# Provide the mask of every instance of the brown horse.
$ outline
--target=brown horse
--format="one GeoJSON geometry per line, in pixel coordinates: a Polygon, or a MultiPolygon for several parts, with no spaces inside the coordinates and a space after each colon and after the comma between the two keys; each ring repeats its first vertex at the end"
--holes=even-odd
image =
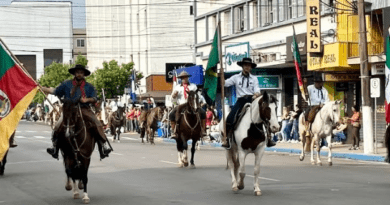
{"type": "Polygon", "coordinates": [[[65,99],[63,105],[63,127],[59,130],[58,145],[62,153],[64,161],[65,169],[67,176],[67,182],[65,188],[68,192],[72,190],[71,178],[73,182],[73,198],[76,199],[80,198],[79,189],[84,189],[83,203],[89,203],[90,201],[87,192],[88,175],[87,176],[92,154],[95,147],[95,140],[92,136],[98,134],[91,132],[89,123],[82,118],[81,107],[69,100],[65,99]],[[76,180],[80,180],[77,186],[76,180]]]}
{"type": "Polygon", "coordinates": [[[113,113],[110,120],[111,122],[110,127],[111,135],[113,135],[113,142],[116,138],[117,139],[119,143],[120,140],[121,128],[124,128],[125,124],[124,109],[126,108],[122,107],[118,107],[118,110],[113,113]]]}
{"type": "MultiPolygon", "coordinates": [[[[8,151],[7,151],[4,156],[4,157],[0,162],[0,176],[4,175],[5,165],[7,163],[7,159],[8,151]]],[[[11,136],[10,140],[12,137],[14,137],[15,133],[15,131],[11,136]]]]}
{"type": "MultiPolygon", "coordinates": [[[[147,137],[147,140],[150,141],[151,144],[155,144],[154,141],[154,136],[155,132],[157,129],[158,128],[157,121],[161,121],[163,117],[164,113],[164,109],[161,107],[157,107],[152,109],[147,113],[146,120],[146,125],[145,129],[147,137]]],[[[142,141],[143,143],[143,139],[142,137],[142,141]]]]}
{"type": "MultiPolygon", "coordinates": [[[[144,139],[146,132],[147,117],[150,112],[150,111],[143,110],[140,115],[139,120],[140,136],[141,140],[142,138],[142,143],[144,143],[144,139]]],[[[149,142],[149,138],[147,136],[147,142],[149,142]]]]}
{"type": "Polygon", "coordinates": [[[194,155],[197,141],[201,138],[201,121],[198,109],[199,102],[199,98],[195,91],[188,91],[188,98],[187,103],[180,106],[176,114],[176,120],[178,123],[176,129],[177,134],[178,138],[177,141],[178,159],[180,167],[188,167],[188,161],[187,152],[188,146],[187,141],[192,139],[191,156],[191,168],[195,168],[194,159],[194,155]]]}

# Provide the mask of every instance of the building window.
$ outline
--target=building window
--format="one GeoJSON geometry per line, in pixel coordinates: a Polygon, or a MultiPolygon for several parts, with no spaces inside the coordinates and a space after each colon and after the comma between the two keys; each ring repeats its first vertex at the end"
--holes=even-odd
{"type": "Polygon", "coordinates": [[[145,28],[146,31],[147,27],[147,11],[145,8],[145,13],[144,18],[145,18],[144,22],[145,26],[144,24],[145,28]]]}
{"type": "Polygon", "coordinates": [[[278,0],[279,4],[279,22],[280,22],[285,20],[285,16],[284,7],[285,3],[284,5],[285,0],[278,0]]]}
{"type": "Polygon", "coordinates": [[[287,11],[288,15],[288,19],[292,19],[293,11],[293,5],[292,1],[294,0],[288,0],[288,13],[287,11]]]}
{"type": "Polygon", "coordinates": [[[85,39],[77,39],[77,47],[85,47],[85,39]]]}
{"type": "Polygon", "coordinates": [[[252,2],[253,19],[253,28],[257,28],[258,26],[259,14],[258,9],[258,5],[256,1],[252,2]]]}
{"type": "Polygon", "coordinates": [[[268,4],[267,9],[268,7],[268,13],[267,11],[268,15],[268,19],[267,23],[272,24],[274,20],[274,15],[272,2],[274,1],[272,0],[268,0],[268,4]]]}
{"type": "Polygon", "coordinates": [[[208,19],[208,25],[209,29],[208,40],[212,40],[214,36],[217,24],[217,16],[215,15],[211,16],[209,16],[208,19]]]}
{"type": "Polygon", "coordinates": [[[223,13],[224,17],[223,18],[223,22],[222,24],[223,28],[222,33],[223,31],[222,36],[226,36],[231,34],[231,27],[232,23],[231,18],[231,11],[229,10],[224,12],[223,13]]]}
{"type": "Polygon", "coordinates": [[[298,17],[306,15],[305,14],[305,9],[306,11],[305,4],[306,6],[305,1],[306,0],[298,0],[298,17]]]}
{"type": "Polygon", "coordinates": [[[234,12],[234,17],[235,21],[234,24],[235,29],[235,33],[237,33],[242,32],[247,29],[245,29],[245,22],[246,18],[245,14],[244,5],[234,8],[235,14],[234,12]]]}

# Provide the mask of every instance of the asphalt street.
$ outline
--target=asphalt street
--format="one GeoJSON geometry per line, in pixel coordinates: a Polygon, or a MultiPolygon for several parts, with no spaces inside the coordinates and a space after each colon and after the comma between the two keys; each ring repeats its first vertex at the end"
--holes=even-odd
{"type": "MultiPolygon", "coordinates": [[[[225,170],[226,164],[225,151],[221,148],[204,147],[195,153],[195,161],[196,169],[178,168],[177,163],[177,153],[175,144],[158,142],[154,145],[140,143],[139,134],[124,134],[120,143],[112,143],[115,151],[106,159],[99,161],[98,152],[93,153],[89,174],[88,193],[91,200],[90,204],[102,205],[115,204],[156,204],[160,205],[165,204],[275,204],[298,205],[311,204],[373,204],[377,205],[388,204],[390,200],[390,165],[379,163],[334,159],[332,168],[326,165],[327,160],[323,158],[324,167],[311,165],[309,157],[300,163],[297,155],[266,153],[261,162],[260,185],[263,196],[253,196],[253,170],[254,156],[248,155],[246,162],[246,168],[245,189],[237,193],[231,192],[231,182],[230,171],[225,170]]],[[[4,176],[0,177],[0,205],[6,205],[82,204],[81,199],[72,199],[72,193],[65,190],[65,174],[62,158],[58,161],[46,153],[46,148],[51,145],[50,137],[51,133],[50,126],[29,122],[21,121],[17,130],[16,139],[19,146],[10,150],[4,176]]]]}

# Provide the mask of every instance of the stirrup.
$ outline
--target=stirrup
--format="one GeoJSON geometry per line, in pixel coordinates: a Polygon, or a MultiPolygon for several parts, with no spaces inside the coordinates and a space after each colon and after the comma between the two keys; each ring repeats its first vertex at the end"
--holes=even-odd
{"type": "Polygon", "coordinates": [[[222,145],[223,145],[223,142],[222,144],[221,146],[224,148],[227,150],[230,150],[232,147],[230,138],[228,138],[227,137],[226,142],[228,146],[227,147],[223,146],[222,145]]]}

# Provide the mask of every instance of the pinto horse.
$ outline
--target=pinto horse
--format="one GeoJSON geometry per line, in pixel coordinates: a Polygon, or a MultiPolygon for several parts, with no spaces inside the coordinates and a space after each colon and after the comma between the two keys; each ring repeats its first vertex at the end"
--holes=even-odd
{"type": "Polygon", "coordinates": [[[188,98],[187,103],[179,106],[175,117],[178,122],[176,126],[176,131],[178,137],[176,143],[177,143],[178,157],[179,167],[185,167],[189,166],[187,153],[188,145],[187,141],[192,139],[191,158],[190,162],[191,164],[191,168],[195,168],[194,160],[194,156],[197,142],[201,139],[201,119],[198,111],[199,103],[199,97],[196,91],[187,91],[188,98]]]}
{"type": "MultiPolygon", "coordinates": [[[[275,97],[264,92],[262,96],[257,98],[250,104],[249,103],[242,109],[246,110],[233,133],[232,141],[230,150],[227,150],[226,154],[228,162],[228,167],[230,168],[232,180],[232,190],[235,192],[244,189],[245,167],[245,161],[246,157],[249,153],[253,153],[255,155],[254,176],[254,194],[258,196],[262,195],[259,185],[260,164],[267,142],[268,137],[267,136],[271,132],[277,132],[280,128],[277,118],[276,112],[277,108],[277,100],[275,97]]],[[[223,130],[223,123],[219,123],[220,130],[223,130]]]]}
{"type": "MultiPolygon", "coordinates": [[[[7,151],[4,156],[2,160],[0,162],[0,176],[4,175],[5,165],[7,163],[7,159],[8,151],[7,151]]],[[[11,136],[11,138],[14,137],[15,133],[15,131],[11,136]]]]}
{"type": "Polygon", "coordinates": [[[116,138],[117,139],[119,143],[120,141],[121,128],[123,128],[125,124],[125,120],[124,113],[125,108],[123,107],[118,107],[117,111],[114,112],[111,116],[111,123],[110,127],[111,135],[113,135],[113,140],[114,142],[116,138]]]}
{"type": "Polygon", "coordinates": [[[302,113],[299,118],[299,130],[300,138],[302,142],[302,151],[300,157],[299,156],[300,161],[303,161],[305,156],[305,150],[310,150],[306,147],[310,145],[311,157],[311,162],[314,166],[316,164],[320,166],[322,165],[320,158],[320,138],[326,138],[328,145],[329,150],[328,153],[328,162],[329,166],[332,166],[332,145],[331,143],[333,127],[339,123],[340,115],[340,101],[330,101],[325,104],[316,115],[310,130],[312,134],[309,138],[305,136],[305,113],[302,113]],[[313,149],[314,151],[314,143],[316,143],[317,161],[314,160],[313,149]]]}
{"type": "Polygon", "coordinates": [[[89,203],[90,199],[87,194],[88,172],[92,154],[95,147],[95,140],[92,136],[96,133],[91,133],[87,126],[89,122],[85,121],[82,117],[82,113],[79,104],[76,104],[69,100],[65,99],[63,103],[63,126],[58,137],[58,145],[62,153],[64,161],[65,169],[67,176],[67,182],[65,188],[68,192],[73,189],[73,198],[76,199],[80,198],[79,189],[84,189],[84,196],[82,200],[85,203],[89,203]],[[73,182],[73,187],[70,181],[71,178],[73,182]],[[80,180],[77,186],[76,180],[80,180]]]}

